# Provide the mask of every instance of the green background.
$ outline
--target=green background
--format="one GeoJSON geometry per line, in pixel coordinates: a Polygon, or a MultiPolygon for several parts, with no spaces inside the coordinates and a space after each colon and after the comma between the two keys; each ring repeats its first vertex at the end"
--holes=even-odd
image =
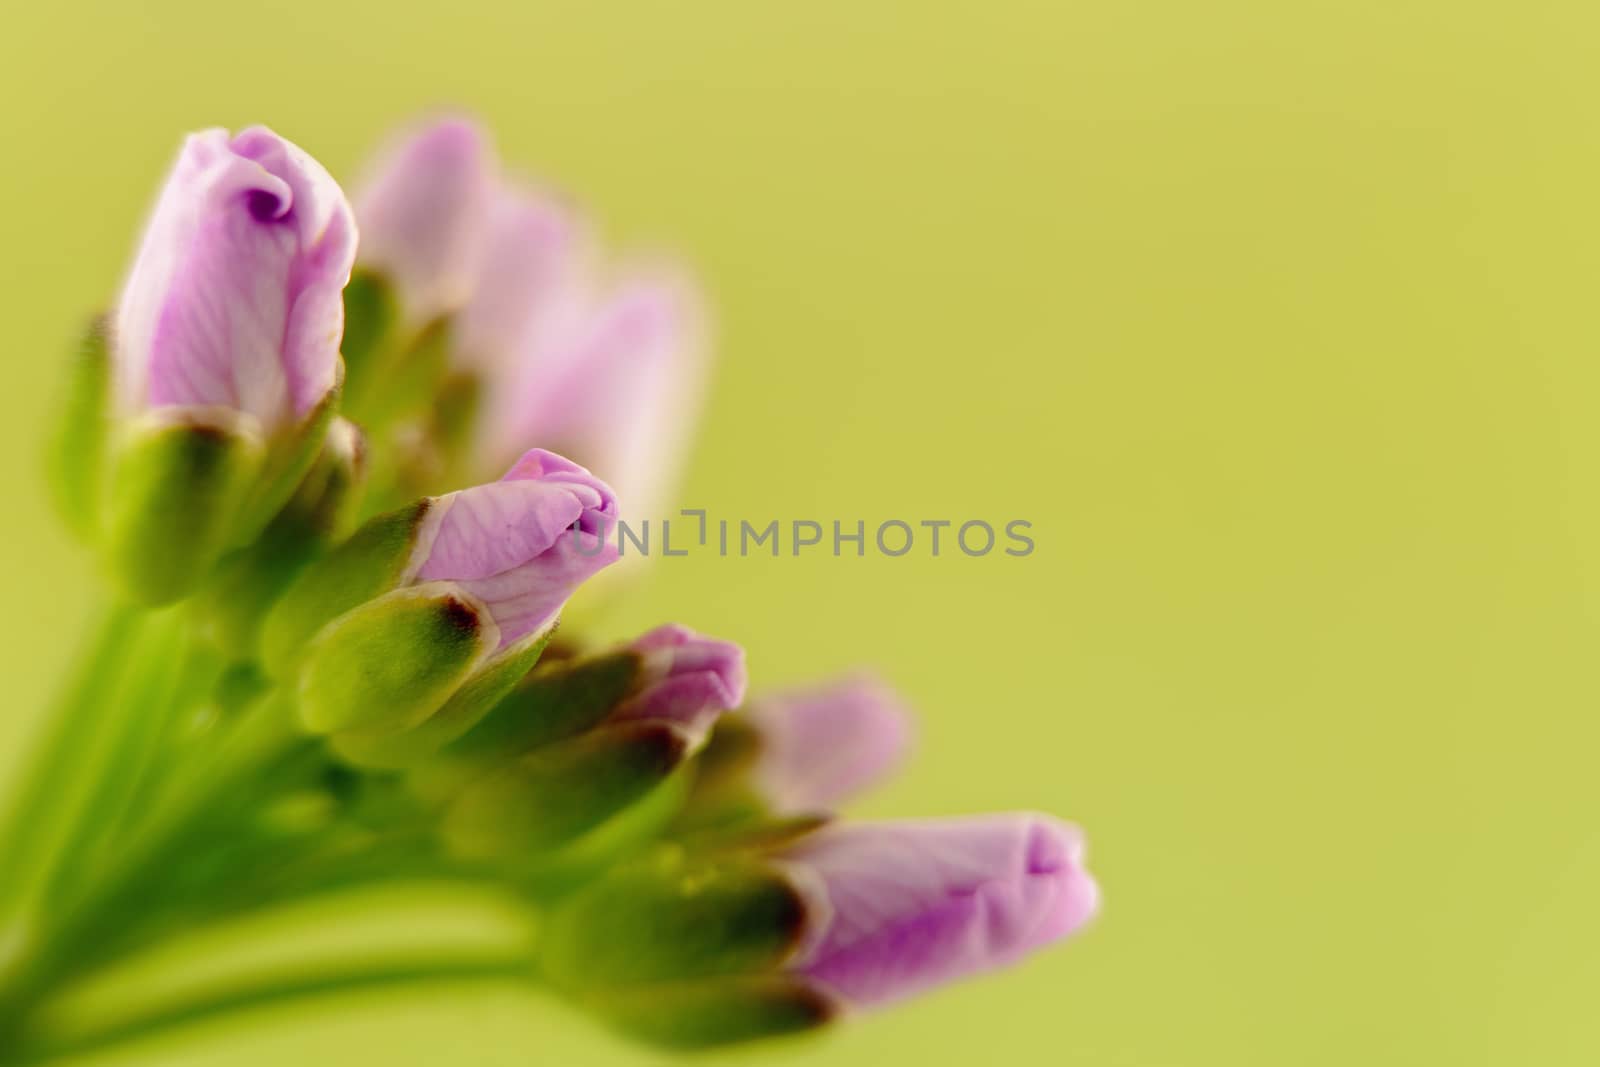
{"type": "MultiPolygon", "coordinates": [[[[904,775],[862,807],[870,815],[1038,807],[1083,823],[1107,906],[1081,938],[1000,976],[943,991],[821,1040],[730,1059],[782,1064],[1030,1062],[1120,1065],[1593,1063],[1600,1056],[1596,696],[1596,301],[1600,240],[1599,19],[1592,3],[1365,0],[553,4],[379,3],[12,5],[0,41],[0,275],[8,395],[0,435],[7,571],[0,742],[12,763],[92,596],[87,566],[47,516],[36,476],[44,403],[78,318],[113,294],[156,184],[185,129],[266,121],[347,177],[386,127],[421,106],[457,101],[491,121],[506,157],[577,192],[620,242],[676,246],[700,267],[718,310],[721,370],[683,500],[729,517],[1032,520],[1033,556],[665,560],[610,626],[619,633],[672,617],[745,642],[760,686],[879,664],[921,709],[920,751],[904,775]]],[[[426,991],[308,1012],[281,1011],[125,1056],[126,1063],[636,1064],[656,1061],[537,997],[426,991]]]]}

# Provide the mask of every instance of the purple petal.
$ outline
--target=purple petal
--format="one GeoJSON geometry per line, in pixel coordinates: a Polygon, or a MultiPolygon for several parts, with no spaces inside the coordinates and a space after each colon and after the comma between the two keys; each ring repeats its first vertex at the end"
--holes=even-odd
{"type": "Polygon", "coordinates": [[[565,603],[582,583],[616,560],[614,545],[602,542],[597,552],[591,538],[586,534],[579,537],[563,536],[556,546],[515,568],[487,578],[459,581],[455,583],[484,603],[499,628],[502,648],[543,629],[556,619],[565,603]]]}
{"type": "Polygon", "coordinates": [[[165,406],[214,406],[247,413],[268,430],[309,412],[334,386],[343,320],[342,289],[349,277],[356,238],[351,212],[337,184],[313,159],[269,130],[256,126],[231,139],[220,128],[189,136],[158,200],[118,306],[116,332],[118,394],[125,412],[165,406]]]}
{"type": "Polygon", "coordinates": [[[753,703],[746,714],[761,736],[761,750],[755,777],[762,792],[779,812],[790,813],[827,811],[883,778],[903,760],[910,741],[909,717],[900,698],[879,679],[859,675],[826,685],[767,696],[753,703]]]}
{"type": "Polygon", "coordinates": [[[699,743],[721,713],[739,706],[743,699],[747,680],[744,650],[734,643],[708,638],[680,625],[672,624],[654,629],[632,642],[629,647],[643,655],[642,677],[633,695],[612,713],[611,719],[664,719],[683,725],[699,743]]]}
{"type": "Polygon", "coordinates": [[[960,819],[854,825],[828,829],[793,848],[789,858],[823,887],[832,914],[796,968],[858,1006],[890,1001],[951,980],[1002,966],[1077,929],[1097,911],[1099,890],[1082,866],[1082,837],[1075,828],[1041,815],[1013,814],[960,819]]]}
{"type": "Polygon", "coordinates": [[[601,299],[593,302],[528,358],[521,381],[509,392],[519,406],[499,416],[495,433],[501,447],[532,441],[552,443],[581,459],[617,487],[628,518],[641,519],[654,515],[677,476],[704,390],[706,369],[698,292],[680,271],[650,268],[626,276],[601,299]]]}
{"type": "Polygon", "coordinates": [[[356,208],[362,231],[361,261],[366,266],[385,275],[395,285],[405,314],[412,323],[422,323],[463,306],[472,291],[485,246],[496,165],[487,134],[473,121],[448,117],[392,142],[379,159],[357,198],[356,208]]]}
{"type": "Polygon", "coordinates": [[[610,534],[617,506],[609,488],[577,464],[541,449],[525,454],[500,481],[452,493],[438,499],[418,543],[418,559],[411,577],[414,581],[452,580],[486,603],[501,631],[502,645],[511,643],[549,623],[579,584],[616,559],[616,546],[610,534]]]}
{"type": "Polygon", "coordinates": [[[502,383],[507,375],[517,373],[516,364],[549,333],[576,304],[586,237],[583,225],[566,206],[551,197],[523,189],[501,188],[492,201],[488,219],[489,235],[475,289],[456,322],[456,355],[464,365],[502,383]]]}

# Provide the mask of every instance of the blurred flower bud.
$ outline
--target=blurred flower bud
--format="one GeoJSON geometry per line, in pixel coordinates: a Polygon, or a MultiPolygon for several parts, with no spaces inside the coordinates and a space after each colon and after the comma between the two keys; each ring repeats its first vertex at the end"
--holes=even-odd
{"type": "Polygon", "coordinates": [[[752,702],[744,716],[759,738],[753,774],[755,787],[777,813],[793,814],[829,811],[885,777],[902,762],[910,742],[910,716],[898,695],[878,678],[858,675],[823,685],[769,695],[752,702]]]}
{"type": "Polygon", "coordinates": [[[472,292],[488,232],[489,211],[496,165],[488,135],[474,122],[453,116],[407,132],[394,139],[378,157],[356,196],[356,211],[361,227],[361,268],[391,282],[401,315],[416,325],[459,310],[472,292]]]}
{"type": "Polygon", "coordinates": [[[392,494],[401,499],[432,491],[456,477],[470,478],[487,467],[503,464],[521,448],[487,457],[483,439],[488,431],[484,408],[495,409],[506,402],[505,389],[535,339],[548,335],[576,309],[580,228],[572,215],[550,198],[503,187],[496,192],[489,209],[488,239],[470,299],[448,322],[448,328],[421,339],[417,350],[390,357],[395,373],[382,375],[382,404],[365,405],[383,423],[393,414],[410,414],[397,423],[392,453],[392,494]]]}
{"type": "MultiPolygon", "coordinates": [[[[374,435],[426,413],[444,380],[454,342],[453,318],[474,292],[489,234],[489,215],[496,165],[488,134],[469,119],[447,118],[409,130],[394,138],[370,168],[355,200],[362,231],[360,261],[346,300],[353,331],[345,352],[349,374],[344,407],[374,435]]],[[[415,488],[414,471],[392,472],[409,489],[415,488]]]]}
{"type": "Polygon", "coordinates": [[[577,309],[587,238],[584,223],[555,197],[529,189],[502,185],[495,193],[488,211],[488,237],[473,293],[458,316],[454,360],[459,368],[489,382],[505,383],[529,351],[549,342],[577,309]]]}
{"type": "Polygon", "coordinates": [[[337,184],[314,160],[270,131],[257,126],[231,138],[220,129],[189,136],[159,198],[116,310],[111,358],[113,411],[125,429],[114,443],[118,472],[111,482],[110,524],[117,529],[108,551],[125,585],[139,597],[172,599],[188,591],[229,543],[254,536],[287,497],[312,459],[340,379],[338,350],[343,318],[341,291],[349,276],[357,238],[351,213],[337,184]],[[138,555],[175,533],[169,559],[156,563],[138,555]],[[201,463],[209,476],[186,487],[185,463],[201,463]],[[180,465],[164,473],[153,468],[161,461],[180,465]],[[260,465],[254,472],[241,465],[247,455],[260,465]],[[159,484],[159,500],[141,498],[159,484]],[[224,469],[237,485],[217,481],[224,469]]]}
{"type": "Polygon", "coordinates": [[[1001,967],[1078,929],[1098,910],[1098,887],[1083,868],[1083,841],[1078,829],[1041,815],[1007,814],[965,818],[835,826],[800,839],[783,857],[797,880],[820,895],[805,948],[789,966],[854,1007],[877,1005],[959,978],[1001,967]]]}
{"type": "Polygon", "coordinates": [[[628,520],[659,519],[685,456],[705,388],[706,362],[699,295],[685,274],[674,270],[652,269],[629,273],[602,297],[579,295],[578,305],[553,314],[546,328],[528,339],[520,365],[489,400],[485,410],[487,451],[504,455],[535,440],[569,452],[616,486],[628,520]]]}
{"type": "Polygon", "coordinates": [[[499,635],[485,608],[448,582],[429,582],[392,592],[345,613],[320,631],[307,650],[298,685],[298,709],[301,725],[311,732],[325,734],[351,730],[399,730],[423,721],[439,709],[497,647],[499,635]]]}
{"type": "Polygon", "coordinates": [[[785,825],[804,826],[807,820],[823,817],[891,772],[902,761],[910,742],[910,718],[900,697],[878,678],[858,674],[827,683],[758,698],[736,714],[721,719],[700,759],[695,784],[676,829],[685,833],[731,834],[739,840],[753,833],[782,833],[785,825]]]}

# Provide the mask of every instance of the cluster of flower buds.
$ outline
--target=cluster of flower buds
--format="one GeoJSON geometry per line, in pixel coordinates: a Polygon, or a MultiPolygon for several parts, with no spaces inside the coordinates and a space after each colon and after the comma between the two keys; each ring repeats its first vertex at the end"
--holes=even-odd
{"type": "MultiPolygon", "coordinates": [[[[99,874],[76,914],[167,906],[176,920],[120,926],[161,931],[219,907],[207,895],[263,901],[301,887],[434,873],[492,881],[542,917],[526,970],[619,1028],[656,1042],[692,1047],[800,1030],[1016,959],[1079,928],[1097,907],[1076,829],[1037,814],[874,824],[837,821],[837,809],[900,763],[911,732],[898,697],[868,676],[748,701],[741,647],[671,624],[609,649],[552,637],[567,599],[618,557],[610,532],[626,508],[643,515],[669,492],[704,375],[697,304],[682,272],[652,265],[600,273],[590,226],[562,199],[502,176],[483,131],[453,118],[405,134],[379,160],[353,208],[326,170],[268,129],[191,135],[165,185],[114,313],[91,329],[75,367],[66,423],[50,454],[62,513],[94,548],[126,601],[186,633],[193,654],[148,692],[129,682],[131,716],[185,722],[206,707],[221,743],[124,722],[146,765],[117,773],[117,831],[87,836],[134,843],[66,867],[99,874]],[[303,841],[260,826],[313,784],[332,799],[303,841]],[[196,827],[231,844],[202,866],[170,860],[196,827]]],[[[97,928],[67,926],[63,941],[89,953],[97,928]]]]}

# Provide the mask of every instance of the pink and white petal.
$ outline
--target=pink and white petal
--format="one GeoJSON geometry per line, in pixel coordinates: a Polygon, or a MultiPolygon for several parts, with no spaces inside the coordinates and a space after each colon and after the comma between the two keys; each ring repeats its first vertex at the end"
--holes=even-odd
{"type": "Polygon", "coordinates": [[[235,201],[192,219],[164,293],[150,339],[146,402],[151,405],[226,406],[248,413],[268,426],[281,421],[289,406],[287,380],[280,356],[288,319],[289,294],[286,282],[295,262],[296,244],[292,228],[263,222],[244,206],[248,197],[264,190],[253,186],[235,201]]]}
{"type": "Polygon", "coordinates": [[[793,849],[792,859],[813,871],[824,885],[834,912],[829,927],[797,967],[853,1002],[871,1004],[891,1000],[958,977],[1001,966],[1074,930],[1095,912],[1099,892],[1081,865],[1083,841],[1077,829],[1042,816],[1019,814],[962,819],[857,825],[829,829],[793,849]]]}
{"type": "Polygon", "coordinates": [[[702,670],[670,676],[652,684],[645,691],[621,704],[612,714],[613,719],[662,719],[687,723],[700,721],[708,713],[713,717],[736,706],[738,695],[719,672],[711,670],[702,670]]]}
{"type": "Polygon", "coordinates": [[[580,266],[586,229],[569,207],[550,195],[535,190],[502,186],[493,198],[488,215],[488,239],[474,292],[456,320],[456,353],[463,364],[497,385],[496,393],[507,390],[521,373],[520,362],[527,349],[560,313],[563,302],[570,301],[580,266]]]}
{"type": "Polygon", "coordinates": [[[448,118],[400,137],[382,155],[357,196],[356,208],[362,234],[361,261],[387,275],[396,286],[404,311],[413,322],[423,322],[462,306],[472,293],[487,237],[489,203],[493,194],[496,163],[488,136],[477,124],[463,118],[448,118]]]}
{"type": "Polygon", "coordinates": [[[616,559],[615,545],[608,542],[598,543],[598,550],[588,555],[597,545],[587,534],[562,537],[557,545],[517,568],[488,577],[458,581],[461,586],[485,603],[500,629],[502,647],[548,624],[556,616],[578,586],[616,559]]]}
{"type": "Polygon", "coordinates": [[[504,574],[553,549],[591,505],[569,486],[553,481],[527,480],[495,482],[452,493],[440,498],[433,514],[436,528],[426,557],[414,576],[418,580],[485,580],[504,574]]]}

